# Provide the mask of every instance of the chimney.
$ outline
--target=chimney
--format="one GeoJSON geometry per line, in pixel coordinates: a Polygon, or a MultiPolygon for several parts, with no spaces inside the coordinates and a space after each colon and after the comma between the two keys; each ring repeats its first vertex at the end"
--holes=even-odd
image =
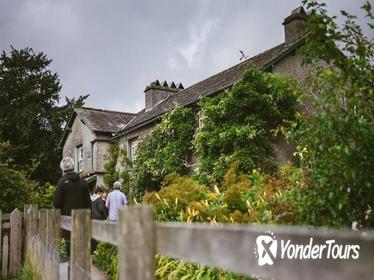
{"type": "Polygon", "coordinates": [[[291,42],[303,35],[306,31],[305,22],[307,18],[306,12],[302,6],[300,6],[292,11],[291,15],[285,18],[283,23],[284,27],[285,35],[285,42],[286,44],[291,42]]]}
{"type": "Polygon", "coordinates": [[[160,83],[158,79],[146,87],[144,91],[145,95],[145,110],[149,110],[153,107],[158,103],[166,98],[171,95],[175,94],[181,90],[184,89],[183,85],[181,83],[175,84],[173,81],[170,85],[165,81],[161,83],[160,83]]]}

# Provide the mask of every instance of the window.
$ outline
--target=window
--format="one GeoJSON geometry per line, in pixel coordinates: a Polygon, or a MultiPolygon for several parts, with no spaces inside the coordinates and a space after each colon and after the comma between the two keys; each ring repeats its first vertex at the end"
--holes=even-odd
{"type": "Polygon", "coordinates": [[[76,149],[76,171],[78,172],[82,172],[83,170],[83,146],[78,146],[76,149]]]}
{"type": "Polygon", "coordinates": [[[133,139],[129,140],[130,159],[132,162],[136,159],[137,147],[139,142],[138,138],[133,139]]]}
{"type": "Polygon", "coordinates": [[[204,125],[206,117],[204,115],[203,111],[201,110],[197,113],[198,119],[198,130],[200,130],[204,125]]]}

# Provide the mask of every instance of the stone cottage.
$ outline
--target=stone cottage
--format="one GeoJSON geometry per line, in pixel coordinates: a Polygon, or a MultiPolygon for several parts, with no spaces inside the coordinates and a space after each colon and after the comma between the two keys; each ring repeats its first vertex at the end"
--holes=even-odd
{"type": "MultiPolygon", "coordinates": [[[[145,108],[136,114],[134,118],[121,129],[118,134],[113,137],[113,139],[119,141],[120,147],[127,152],[130,160],[136,159],[136,148],[140,140],[148,134],[159,121],[161,116],[175,107],[177,104],[183,106],[194,106],[201,98],[216,94],[228,88],[241,79],[245,70],[254,66],[265,71],[280,73],[284,75],[294,75],[298,80],[303,80],[307,73],[306,68],[302,66],[301,60],[296,54],[296,50],[303,44],[305,31],[304,22],[307,16],[303,8],[299,7],[293,11],[283,22],[285,35],[285,42],[261,53],[227,69],[193,85],[185,89],[180,84],[176,85],[172,82],[169,86],[167,82],[160,83],[159,81],[153,82],[145,88],[145,108]]],[[[277,151],[277,159],[281,161],[289,159],[291,150],[289,146],[285,142],[279,141],[277,151]]],[[[197,108],[197,118],[203,117],[199,113],[197,108]]]]}
{"type": "MultiPolygon", "coordinates": [[[[291,75],[302,81],[307,74],[307,69],[302,65],[301,60],[295,52],[304,42],[306,30],[304,24],[307,17],[304,8],[300,7],[291,12],[289,16],[285,18],[283,23],[284,27],[285,41],[278,45],[214,75],[187,88],[180,84],[155,81],[146,87],[144,92],[145,102],[145,108],[135,114],[114,112],[85,108],[75,110],[61,144],[63,148],[63,155],[73,155],[80,167],[80,148],[83,144],[83,167],[91,174],[95,174],[97,182],[101,183],[106,150],[109,145],[110,141],[117,141],[122,149],[127,152],[130,162],[136,158],[137,145],[155,126],[159,122],[162,115],[171,110],[177,105],[184,106],[194,106],[201,124],[201,116],[197,103],[203,97],[214,95],[228,88],[241,79],[246,69],[256,67],[265,71],[279,73],[285,75],[291,75]]],[[[280,140],[277,147],[277,160],[282,161],[289,159],[292,148],[280,140]]],[[[118,162],[118,169],[123,170],[123,166],[118,162]]]]}
{"type": "Polygon", "coordinates": [[[104,164],[107,158],[108,149],[110,145],[112,137],[126,124],[136,115],[129,113],[83,107],[75,109],[66,127],[59,146],[62,152],[62,157],[69,156],[75,160],[75,171],[79,172],[93,186],[97,184],[103,185],[104,164]]]}

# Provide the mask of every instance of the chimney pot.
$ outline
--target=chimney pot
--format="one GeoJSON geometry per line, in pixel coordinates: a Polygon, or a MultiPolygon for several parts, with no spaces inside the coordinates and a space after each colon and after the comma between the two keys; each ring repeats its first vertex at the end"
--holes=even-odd
{"type": "Polygon", "coordinates": [[[161,83],[160,84],[159,80],[155,80],[155,81],[150,83],[145,89],[144,91],[145,95],[145,110],[149,110],[157,104],[161,102],[163,100],[167,98],[167,97],[176,93],[183,88],[182,84],[178,82],[177,86],[173,81],[169,86],[167,82],[165,81],[161,83]]]}

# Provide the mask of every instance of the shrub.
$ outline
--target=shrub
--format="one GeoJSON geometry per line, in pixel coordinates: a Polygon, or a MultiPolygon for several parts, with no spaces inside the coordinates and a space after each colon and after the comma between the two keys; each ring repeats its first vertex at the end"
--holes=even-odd
{"type": "Polygon", "coordinates": [[[119,273],[118,260],[118,255],[116,246],[111,245],[106,243],[99,243],[93,255],[92,259],[92,263],[102,271],[106,273],[106,274],[109,278],[114,280],[119,279],[118,277],[119,273]]]}
{"type": "Polygon", "coordinates": [[[209,189],[190,178],[186,177],[182,177],[174,173],[165,177],[164,182],[164,186],[158,193],[154,192],[146,194],[143,199],[144,203],[153,204],[155,207],[156,220],[167,221],[175,221],[179,220],[180,211],[184,209],[192,202],[201,200],[205,198],[209,189]]]}

